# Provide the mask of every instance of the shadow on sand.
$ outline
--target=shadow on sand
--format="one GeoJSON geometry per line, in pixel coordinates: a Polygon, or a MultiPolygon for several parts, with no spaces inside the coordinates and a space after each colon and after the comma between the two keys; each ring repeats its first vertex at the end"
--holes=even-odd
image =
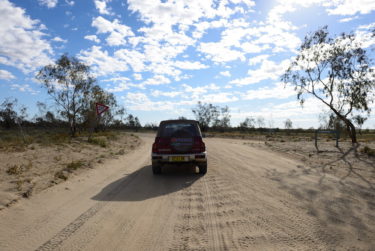
{"type": "Polygon", "coordinates": [[[113,182],[105,187],[96,195],[91,199],[101,201],[140,201],[176,192],[190,186],[202,176],[196,173],[195,167],[187,166],[173,167],[175,166],[165,166],[162,170],[162,174],[158,175],[153,175],[151,166],[149,165],[143,167],[132,173],[126,175],[122,178],[113,182]]]}
{"type": "Polygon", "coordinates": [[[275,169],[267,171],[267,177],[279,183],[279,188],[286,190],[303,203],[307,210],[308,214],[318,219],[321,224],[324,228],[336,233],[340,239],[340,228],[336,226],[346,226],[358,235],[358,240],[366,240],[370,242],[374,242],[373,236],[369,233],[374,230],[367,227],[375,225],[375,185],[372,179],[367,178],[361,174],[356,166],[360,161],[369,164],[370,171],[375,168],[375,164],[374,159],[361,157],[358,151],[358,146],[355,146],[345,151],[338,147],[340,153],[337,159],[324,163],[319,166],[311,167],[299,165],[288,172],[281,172],[275,169]],[[329,175],[330,171],[328,167],[337,162],[342,162],[347,165],[341,167],[340,170],[347,173],[342,176],[337,178],[329,175]],[[354,158],[349,158],[350,154],[354,155],[354,158]],[[296,182],[302,180],[307,182],[296,182]],[[356,178],[349,180],[349,177],[356,178]],[[360,180],[363,182],[355,182],[360,180]]]}

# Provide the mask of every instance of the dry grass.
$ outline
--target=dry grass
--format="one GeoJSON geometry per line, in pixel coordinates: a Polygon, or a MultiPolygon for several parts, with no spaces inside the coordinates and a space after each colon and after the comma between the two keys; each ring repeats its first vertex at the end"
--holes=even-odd
{"type": "Polygon", "coordinates": [[[110,158],[117,158],[137,147],[141,142],[139,138],[128,134],[122,131],[109,131],[93,133],[92,140],[88,143],[88,133],[83,133],[72,139],[67,132],[58,129],[54,130],[24,130],[29,140],[24,142],[21,135],[15,130],[0,131],[0,176],[0,210],[5,207],[14,204],[17,199],[21,197],[29,197],[33,193],[37,193],[51,186],[65,181],[72,175],[78,175],[88,169],[97,167],[101,163],[110,158]]]}
{"type": "Polygon", "coordinates": [[[92,137],[88,139],[88,142],[95,145],[98,145],[104,148],[107,147],[107,142],[105,138],[101,137],[92,137]]]}
{"type": "Polygon", "coordinates": [[[23,136],[18,130],[14,129],[8,130],[0,129],[0,151],[24,151],[29,145],[33,144],[46,145],[46,146],[59,144],[70,143],[71,139],[70,135],[63,129],[25,129],[23,136]]]}
{"type": "Polygon", "coordinates": [[[77,170],[79,168],[83,167],[85,164],[85,162],[81,160],[76,160],[78,161],[73,161],[68,164],[67,164],[66,168],[69,170],[77,170]]]}
{"type": "MultiPolygon", "coordinates": [[[[233,138],[254,140],[267,141],[292,142],[311,141],[315,139],[315,130],[292,130],[288,131],[284,130],[278,130],[260,131],[254,130],[256,131],[243,131],[221,132],[210,132],[206,133],[206,137],[214,137],[233,138]]],[[[357,134],[357,138],[358,142],[366,143],[375,141],[375,130],[364,130],[357,134]]],[[[335,140],[335,135],[331,134],[319,134],[318,138],[322,141],[328,141],[335,140]]],[[[340,141],[350,141],[350,138],[343,132],[340,137],[340,141]]]]}

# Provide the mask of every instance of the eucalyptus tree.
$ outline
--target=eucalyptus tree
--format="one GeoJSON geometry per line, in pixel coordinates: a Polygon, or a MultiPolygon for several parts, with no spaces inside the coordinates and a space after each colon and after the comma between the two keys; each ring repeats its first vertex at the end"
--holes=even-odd
{"type": "Polygon", "coordinates": [[[298,55],[294,58],[282,78],[285,83],[293,85],[297,93],[297,98],[302,105],[306,101],[306,97],[311,96],[315,98],[330,109],[331,112],[344,123],[353,143],[357,143],[356,133],[356,129],[353,123],[354,118],[352,114],[359,113],[363,116],[369,116],[371,110],[370,105],[374,102],[375,77],[373,65],[373,61],[369,56],[360,39],[353,33],[343,33],[336,37],[330,37],[326,26],[306,36],[301,46],[300,46],[298,55]]]}
{"type": "Polygon", "coordinates": [[[64,53],[55,63],[43,67],[38,73],[36,77],[43,85],[47,90],[48,94],[52,97],[61,115],[68,120],[70,127],[71,136],[76,136],[77,126],[77,122],[79,119],[89,100],[89,96],[92,88],[96,80],[90,73],[90,68],[75,57],[70,57],[64,53]]]}
{"type": "Polygon", "coordinates": [[[199,101],[196,107],[192,109],[193,114],[194,114],[196,119],[199,123],[201,128],[202,128],[202,131],[206,131],[214,122],[218,120],[220,113],[219,107],[211,104],[203,103],[199,101]]]}

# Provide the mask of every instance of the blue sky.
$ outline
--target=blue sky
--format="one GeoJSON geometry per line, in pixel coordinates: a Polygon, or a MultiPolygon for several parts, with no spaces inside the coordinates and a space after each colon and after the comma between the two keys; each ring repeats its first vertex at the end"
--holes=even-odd
{"type": "MultiPolygon", "coordinates": [[[[247,117],[264,117],[268,127],[283,127],[283,121],[288,118],[292,119],[294,127],[317,127],[319,123],[318,116],[326,109],[316,100],[308,98],[303,109],[299,105],[294,90],[280,82],[280,76],[285,70],[305,35],[327,24],[331,34],[354,31],[370,47],[375,44],[375,40],[369,36],[369,30],[375,27],[375,0],[337,0],[333,1],[323,0],[300,1],[296,0],[264,1],[240,0],[181,0],[177,1],[163,0],[89,0],[85,1],[63,0],[0,0],[0,92],[0,100],[13,96],[29,108],[30,117],[37,113],[36,102],[40,101],[53,104],[46,92],[34,78],[36,72],[43,66],[54,61],[64,53],[77,57],[90,66],[100,85],[108,91],[113,92],[127,111],[139,117],[142,124],[182,116],[193,118],[191,109],[200,101],[222,106],[228,105],[232,114],[231,124],[236,125],[247,117]]],[[[374,110],[364,127],[375,127],[374,110]]]]}

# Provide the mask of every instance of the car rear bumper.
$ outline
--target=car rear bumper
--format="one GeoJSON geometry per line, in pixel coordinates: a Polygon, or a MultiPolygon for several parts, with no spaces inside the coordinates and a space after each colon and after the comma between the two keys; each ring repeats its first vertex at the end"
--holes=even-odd
{"type": "Polygon", "coordinates": [[[173,164],[194,163],[198,164],[201,163],[207,162],[207,155],[206,151],[201,153],[197,153],[181,154],[162,154],[152,153],[151,157],[153,165],[158,164],[165,164],[169,163],[173,164]],[[180,160],[174,160],[176,156],[180,160]]]}

